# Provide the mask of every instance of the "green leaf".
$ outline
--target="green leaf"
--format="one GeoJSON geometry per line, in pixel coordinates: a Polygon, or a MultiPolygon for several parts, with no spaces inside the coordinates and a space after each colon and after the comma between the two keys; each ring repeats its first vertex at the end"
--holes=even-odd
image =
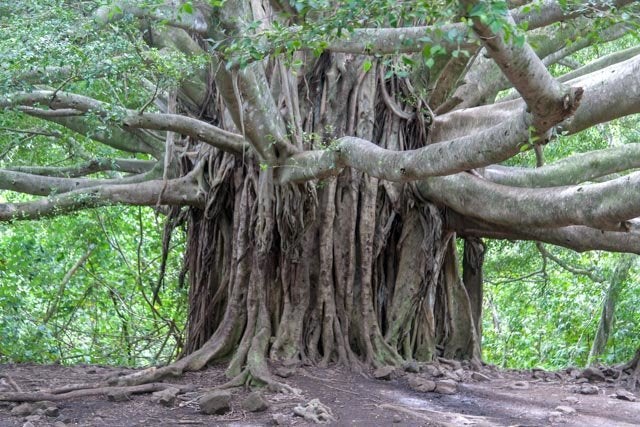
{"type": "Polygon", "coordinates": [[[364,72],[368,72],[371,68],[372,66],[372,62],[368,59],[364,61],[362,67],[364,72]]]}

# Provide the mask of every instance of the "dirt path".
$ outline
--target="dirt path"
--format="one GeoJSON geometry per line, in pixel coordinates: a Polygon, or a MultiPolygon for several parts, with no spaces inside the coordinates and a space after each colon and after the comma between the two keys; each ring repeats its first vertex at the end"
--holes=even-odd
{"type": "MultiPolygon", "coordinates": [[[[223,367],[213,367],[201,372],[191,373],[171,381],[192,390],[178,395],[176,400],[163,407],[151,394],[127,396],[121,401],[109,401],[106,396],[92,396],[32,406],[28,412],[17,410],[14,403],[0,402],[0,426],[110,426],[223,426],[298,425],[314,425],[293,413],[293,409],[316,399],[329,408],[335,420],[331,424],[348,426],[443,426],[546,426],[551,425],[574,426],[640,426],[640,402],[630,402],[613,397],[618,387],[611,381],[587,381],[569,373],[521,372],[507,372],[485,369],[482,376],[466,370],[445,369],[440,365],[436,376],[451,378],[454,371],[460,379],[455,385],[457,391],[452,394],[415,391],[415,378],[430,378],[437,381],[432,370],[411,374],[399,369],[392,373],[390,380],[378,380],[338,369],[296,368],[294,375],[282,380],[300,391],[299,395],[262,392],[270,407],[264,412],[253,412],[243,409],[249,390],[232,390],[231,410],[223,415],[206,415],[199,411],[198,398],[208,390],[224,381],[223,367]],[[413,389],[409,386],[413,376],[413,389]],[[581,394],[586,391],[596,394],[581,394]]],[[[99,380],[132,371],[110,367],[82,366],[75,367],[27,365],[0,365],[0,395],[17,387],[25,392],[99,380]]]]}

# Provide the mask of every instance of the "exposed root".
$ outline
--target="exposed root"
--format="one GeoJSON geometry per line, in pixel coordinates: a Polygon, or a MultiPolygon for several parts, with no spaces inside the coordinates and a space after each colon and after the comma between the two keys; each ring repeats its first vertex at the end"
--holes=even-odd
{"type": "Polygon", "coordinates": [[[94,388],[80,389],[62,393],[44,392],[8,392],[0,393],[0,401],[26,402],[49,401],[60,401],[74,398],[101,395],[106,395],[112,393],[135,394],[141,394],[159,391],[171,387],[180,389],[182,391],[190,390],[193,386],[180,385],[165,383],[150,383],[140,385],[124,387],[105,387],[94,384],[94,388]]]}
{"type": "Polygon", "coordinates": [[[295,414],[302,417],[306,420],[316,423],[324,423],[335,422],[336,420],[333,415],[330,408],[320,402],[319,399],[313,399],[305,405],[299,405],[293,408],[295,414]]]}

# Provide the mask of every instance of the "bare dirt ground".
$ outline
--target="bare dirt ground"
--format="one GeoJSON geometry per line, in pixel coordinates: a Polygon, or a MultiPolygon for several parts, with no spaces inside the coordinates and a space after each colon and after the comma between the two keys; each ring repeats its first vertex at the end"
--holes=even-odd
{"type": "MultiPolygon", "coordinates": [[[[295,407],[299,412],[313,399],[317,399],[330,410],[333,420],[330,425],[353,426],[554,426],[640,426],[640,402],[634,401],[635,394],[622,391],[619,383],[607,376],[607,370],[589,371],[567,370],[555,373],[539,371],[500,371],[491,367],[484,367],[475,372],[454,362],[423,365],[413,364],[389,372],[376,372],[377,376],[389,379],[377,379],[339,369],[306,367],[274,369],[283,376],[282,381],[298,390],[298,394],[275,393],[265,390],[260,391],[269,407],[258,413],[247,410],[246,401],[250,390],[230,389],[232,395],[229,411],[221,415],[208,415],[201,412],[199,397],[225,381],[223,366],[212,367],[200,372],[192,372],[168,381],[183,386],[176,398],[162,404],[151,394],[127,395],[115,402],[102,395],[79,397],[54,402],[21,404],[0,401],[0,426],[57,426],[212,426],[315,425],[311,421],[295,414],[295,407]],[[436,391],[417,391],[431,389],[436,384],[436,391]]],[[[128,369],[94,366],[19,365],[0,365],[0,399],[5,392],[41,390],[100,380],[133,372],[128,369]]]]}

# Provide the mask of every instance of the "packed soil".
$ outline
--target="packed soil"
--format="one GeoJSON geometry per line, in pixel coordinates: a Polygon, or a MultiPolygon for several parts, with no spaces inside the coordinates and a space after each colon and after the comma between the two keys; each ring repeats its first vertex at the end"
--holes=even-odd
{"type": "MultiPolygon", "coordinates": [[[[277,378],[295,389],[295,393],[277,393],[264,389],[260,391],[269,407],[259,413],[246,410],[245,401],[251,390],[231,389],[232,397],[229,411],[221,415],[208,415],[201,412],[199,398],[225,381],[224,366],[213,366],[199,372],[191,372],[166,381],[184,386],[175,400],[161,405],[152,394],[133,394],[120,401],[111,401],[104,395],[78,397],[43,404],[29,403],[26,411],[19,409],[16,402],[0,402],[0,426],[110,426],[210,426],[315,425],[312,421],[296,414],[315,398],[332,414],[331,425],[356,426],[469,426],[640,426],[640,402],[634,401],[636,395],[622,389],[620,381],[607,377],[606,369],[588,373],[571,368],[561,372],[527,371],[504,371],[486,366],[474,369],[448,360],[447,363],[411,364],[402,368],[380,372],[363,374],[336,368],[297,367],[293,368],[273,367],[275,372],[286,378],[277,378]],[[417,391],[431,389],[434,383],[440,384],[435,391],[417,391]]],[[[94,382],[134,372],[128,369],[99,366],[20,365],[0,365],[0,396],[7,392],[44,390],[80,383],[94,382]]]]}

